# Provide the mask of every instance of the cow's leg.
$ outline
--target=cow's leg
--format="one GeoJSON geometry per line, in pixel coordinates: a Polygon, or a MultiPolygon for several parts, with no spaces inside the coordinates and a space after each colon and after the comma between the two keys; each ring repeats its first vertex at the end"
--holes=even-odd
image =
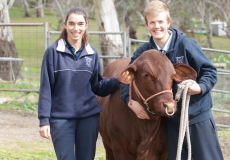
{"type": "Polygon", "coordinates": [[[114,158],[116,160],[136,160],[136,155],[132,155],[129,151],[128,148],[129,148],[128,144],[122,143],[124,144],[118,143],[122,141],[120,138],[120,140],[116,139],[117,140],[112,141],[112,147],[114,158]]]}
{"type": "Polygon", "coordinates": [[[113,153],[113,152],[106,143],[103,142],[104,148],[105,148],[106,156],[106,160],[115,160],[113,153]]]}
{"type": "Polygon", "coordinates": [[[128,106],[125,106],[123,102],[119,99],[120,93],[119,91],[115,92],[106,99],[101,99],[104,101],[100,101],[100,105],[104,106],[102,111],[101,114],[100,129],[100,133],[105,143],[104,145],[106,152],[106,160],[136,160],[136,150],[136,146],[131,146],[128,142],[132,141],[132,136],[131,136],[134,131],[134,128],[133,128],[135,121],[132,121],[136,115],[132,112],[130,118],[130,110],[128,106]],[[131,155],[130,151],[130,147],[132,149],[132,153],[135,154],[135,155],[131,155]]]}

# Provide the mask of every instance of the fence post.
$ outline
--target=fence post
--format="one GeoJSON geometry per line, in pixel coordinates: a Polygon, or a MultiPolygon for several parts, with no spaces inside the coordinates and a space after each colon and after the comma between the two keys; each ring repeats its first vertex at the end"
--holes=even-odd
{"type": "Polygon", "coordinates": [[[44,25],[44,48],[45,46],[44,50],[46,50],[47,46],[47,41],[48,27],[48,22],[45,22],[44,25]]]}
{"type": "Polygon", "coordinates": [[[124,51],[123,55],[123,59],[125,57],[126,58],[127,57],[126,46],[127,48],[126,36],[126,32],[123,32],[123,53],[124,51]]]}

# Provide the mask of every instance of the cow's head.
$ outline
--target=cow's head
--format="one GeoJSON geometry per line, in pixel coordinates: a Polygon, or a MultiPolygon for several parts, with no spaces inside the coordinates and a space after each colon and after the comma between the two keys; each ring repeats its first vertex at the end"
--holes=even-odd
{"type": "Polygon", "coordinates": [[[156,50],[148,50],[142,54],[118,76],[119,81],[126,84],[132,84],[132,99],[137,101],[148,110],[150,110],[149,115],[151,116],[150,112],[153,112],[162,116],[167,116],[174,113],[176,110],[176,103],[173,99],[172,91],[172,86],[173,80],[180,82],[184,80],[196,78],[197,74],[192,68],[184,64],[177,64],[173,65],[167,57],[167,56],[156,50]],[[138,91],[135,90],[135,84],[137,89],[138,91]],[[167,115],[166,110],[168,113],[167,115]]]}

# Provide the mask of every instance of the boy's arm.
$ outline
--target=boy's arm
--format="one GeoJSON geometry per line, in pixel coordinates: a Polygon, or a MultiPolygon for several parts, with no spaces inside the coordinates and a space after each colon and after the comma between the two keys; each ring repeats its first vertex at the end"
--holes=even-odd
{"type": "Polygon", "coordinates": [[[190,41],[189,46],[191,47],[187,48],[187,53],[190,58],[189,65],[196,70],[198,76],[197,77],[196,81],[200,87],[201,89],[200,95],[201,94],[205,94],[208,92],[210,92],[216,83],[217,81],[217,72],[216,68],[208,58],[203,52],[199,45],[194,41],[190,41]]]}
{"type": "Polygon", "coordinates": [[[128,104],[129,100],[129,85],[127,84],[120,83],[119,88],[120,86],[120,94],[121,92],[120,96],[122,100],[125,104],[128,104]]]}

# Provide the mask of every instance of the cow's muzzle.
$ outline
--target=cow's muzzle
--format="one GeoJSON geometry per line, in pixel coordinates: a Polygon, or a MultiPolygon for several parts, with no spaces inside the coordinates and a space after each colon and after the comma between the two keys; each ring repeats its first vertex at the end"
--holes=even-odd
{"type": "MultiPolygon", "coordinates": [[[[147,108],[147,111],[152,114],[155,114],[150,108],[148,105],[148,101],[153,98],[157,96],[167,92],[172,93],[172,90],[164,90],[155,94],[151,96],[146,99],[144,98],[137,87],[135,83],[135,81],[133,81],[130,85],[130,89],[129,93],[130,91],[129,96],[130,96],[129,98],[131,99],[131,94],[132,84],[135,91],[138,96],[138,97],[142,99],[147,108]]],[[[172,113],[170,108],[168,112],[167,108],[166,106],[166,112],[168,115],[172,114],[173,116],[174,112],[174,108],[173,107],[173,111],[172,113]]]]}
{"type": "Polygon", "coordinates": [[[174,110],[175,104],[171,102],[172,103],[164,103],[164,106],[166,106],[165,110],[167,115],[170,116],[172,116],[175,112],[175,108],[174,110]]]}

